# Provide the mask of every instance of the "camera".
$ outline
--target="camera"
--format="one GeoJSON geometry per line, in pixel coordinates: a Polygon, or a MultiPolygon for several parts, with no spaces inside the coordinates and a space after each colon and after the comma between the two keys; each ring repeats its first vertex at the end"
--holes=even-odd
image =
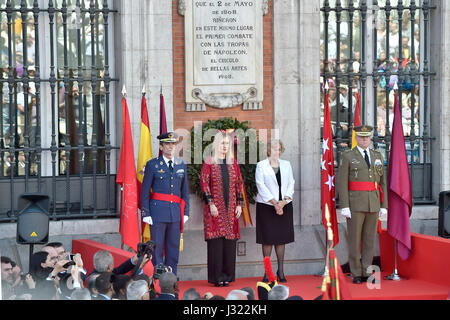
{"type": "Polygon", "coordinates": [[[65,264],[63,266],[64,269],[68,268],[70,266],[75,265],[77,264],[73,261],[70,261],[65,264]]]}
{"type": "Polygon", "coordinates": [[[143,257],[146,253],[148,257],[149,256],[152,254],[156,247],[156,243],[154,241],[150,240],[144,243],[138,243],[137,248],[137,257],[143,257]]]}
{"type": "Polygon", "coordinates": [[[137,253],[138,261],[132,273],[132,277],[135,277],[140,271],[140,266],[146,254],[150,258],[152,254],[156,247],[156,243],[154,241],[150,240],[144,243],[138,243],[137,248],[137,253]]]}
{"type": "Polygon", "coordinates": [[[162,263],[158,263],[154,268],[154,272],[153,277],[155,279],[159,279],[160,276],[164,273],[169,271],[170,269],[171,268],[167,266],[162,263]]]}

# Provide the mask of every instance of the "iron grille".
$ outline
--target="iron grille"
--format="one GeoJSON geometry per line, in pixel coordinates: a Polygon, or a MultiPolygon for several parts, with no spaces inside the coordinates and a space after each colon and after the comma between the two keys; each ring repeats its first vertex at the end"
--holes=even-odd
{"type": "Polygon", "coordinates": [[[117,80],[111,77],[110,58],[110,19],[116,11],[110,8],[111,0],[59,0],[53,1],[23,0],[19,1],[3,0],[0,4],[1,42],[1,55],[0,94],[2,111],[0,117],[0,221],[15,221],[17,213],[16,204],[19,195],[24,192],[45,192],[50,196],[50,213],[52,219],[117,216],[115,196],[116,192],[115,176],[111,172],[112,151],[119,148],[112,145],[110,125],[111,88],[117,80]]]}
{"type": "Polygon", "coordinates": [[[360,92],[361,120],[363,124],[373,124],[374,128],[373,141],[374,147],[383,152],[386,166],[389,159],[394,99],[394,87],[397,82],[405,140],[410,171],[414,203],[434,203],[431,192],[431,176],[432,165],[430,158],[430,110],[429,86],[431,74],[430,69],[429,38],[430,10],[434,9],[429,0],[321,0],[321,97],[323,114],[324,87],[326,78],[329,85],[330,109],[333,131],[335,168],[339,162],[340,152],[351,147],[353,119],[356,102],[356,93],[360,92]]]}

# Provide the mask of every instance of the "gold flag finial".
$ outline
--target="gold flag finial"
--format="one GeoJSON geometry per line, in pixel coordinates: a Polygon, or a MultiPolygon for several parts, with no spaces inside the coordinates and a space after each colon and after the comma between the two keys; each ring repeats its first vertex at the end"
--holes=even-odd
{"type": "Polygon", "coordinates": [[[330,213],[328,208],[328,204],[326,202],[325,205],[325,216],[327,223],[327,240],[333,243],[333,231],[331,227],[332,225],[330,221],[330,213]]]}

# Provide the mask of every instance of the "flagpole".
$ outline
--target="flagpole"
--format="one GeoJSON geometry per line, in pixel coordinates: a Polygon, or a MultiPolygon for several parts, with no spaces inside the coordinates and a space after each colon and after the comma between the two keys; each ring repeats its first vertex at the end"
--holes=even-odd
{"type": "MultiPolygon", "coordinates": [[[[327,228],[325,228],[325,262],[324,271],[322,275],[323,277],[327,276],[328,272],[328,237],[327,228]]],[[[325,83],[324,88],[325,98],[329,88],[328,82],[328,78],[327,80],[324,76],[324,83],[325,83]]],[[[327,209],[327,205],[326,208],[322,208],[322,210],[323,210],[327,209]]],[[[324,103],[326,103],[325,100],[324,103]]]]}
{"type": "MultiPolygon", "coordinates": [[[[120,206],[121,206],[120,210],[121,214],[120,215],[120,222],[121,230],[123,227],[123,219],[122,219],[124,203],[123,205],[123,186],[121,186],[120,191],[120,206]]],[[[124,245],[123,238],[123,234],[121,237],[121,249],[123,249],[124,245]]],[[[122,230],[119,231],[122,232],[122,230]]]]}
{"type": "MultiPolygon", "coordinates": [[[[397,248],[398,246],[397,239],[394,239],[394,270],[392,274],[388,276],[385,277],[385,279],[395,281],[399,281],[403,279],[399,276],[397,268],[397,248]]],[[[398,86],[396,81],[393,88],[394,89],[394,93],[397,94],[398,86]]],[[[394,104],[394,109],[395,107],[395,102],[394,104]]]]}
{"type": "MultiPolygon", "coordinates": [[[[122,217],[124,210],[123,211],[124,206],[123,199],[123,189],[124,191],[123,184],[122,183],[120,190],[120,212],[121,210],[120,219],[120,224],[121,228],[120,232],[122,232],[123,225],[123,221],[122,217]]],[[[123,98],[125,98],[126,92],[125,84],[123,84],[122,93],[123,98]]],[[[121,237],[121,249],[123,249],[124,248],[123,235],[121,237]]],[[[123,119],[122,119],[123,121],[125,120],[123,119]]]]}
{"type": "Polygon", "coordinates": [[[397,241],[395,238],[394,245],[394,270],[392,274],[388,276],[385,277],[385,279],[389,280],[398,281],[402,280],[402,279],[398,273],[397,266],[397,241]]]}

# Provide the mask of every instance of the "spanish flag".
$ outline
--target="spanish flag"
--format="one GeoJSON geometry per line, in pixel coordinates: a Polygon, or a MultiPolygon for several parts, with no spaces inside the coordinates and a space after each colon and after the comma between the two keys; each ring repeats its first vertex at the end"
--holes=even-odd
{"type": "Polygon", "coordinates": [[[356,97],[356,103],[354,117],[353,121],[352,140],[352,146],[351,144],[352,149],[356,147],[357,143],[356,144],[355,133],[354,128],[359,126],[361,125],[360,108],[360,94],[361,93],[357,92],[356,97]]]}
{"type": "MultiPolygon", "coordinates": [[[[138,156],[137,167],[137,172],[138,202],[138,207],[141,209],[140,199],[141,189],[144,177],[144,172],[146,164],[152,157],[151,139],[149,121],[146,101],[145,97],[145,93],[143,93],[141,103],[141,116],[140,139],[138,156]]],[[[142,242],[150,241],[150,229],[148,224],[141,222],[142,238],[142,242]]]]}
{"type": "Polygon", "coordinates": [[[248,196],[247,195],[245,187],[245,186],[244,182],[242,185],[242,189],[243,201],[244,205],[242,209],[242,213],[244,225],[245,228],[248,221],[253,227],[253,225],[249,208],[248,196]]]}
{"type": "Polygon", "coordinates": [[[242,181],[242,185],[241,190],[243,200],[242,213],[242,215],[244,226],[245,228],[248,222],[253,226],[253,225],[249,208],[248,196],[247,195],[245,186],[245,182],[242,176],[239,166],[235,158],[234,163],[235,169],[238,175],[242,181]]]}

